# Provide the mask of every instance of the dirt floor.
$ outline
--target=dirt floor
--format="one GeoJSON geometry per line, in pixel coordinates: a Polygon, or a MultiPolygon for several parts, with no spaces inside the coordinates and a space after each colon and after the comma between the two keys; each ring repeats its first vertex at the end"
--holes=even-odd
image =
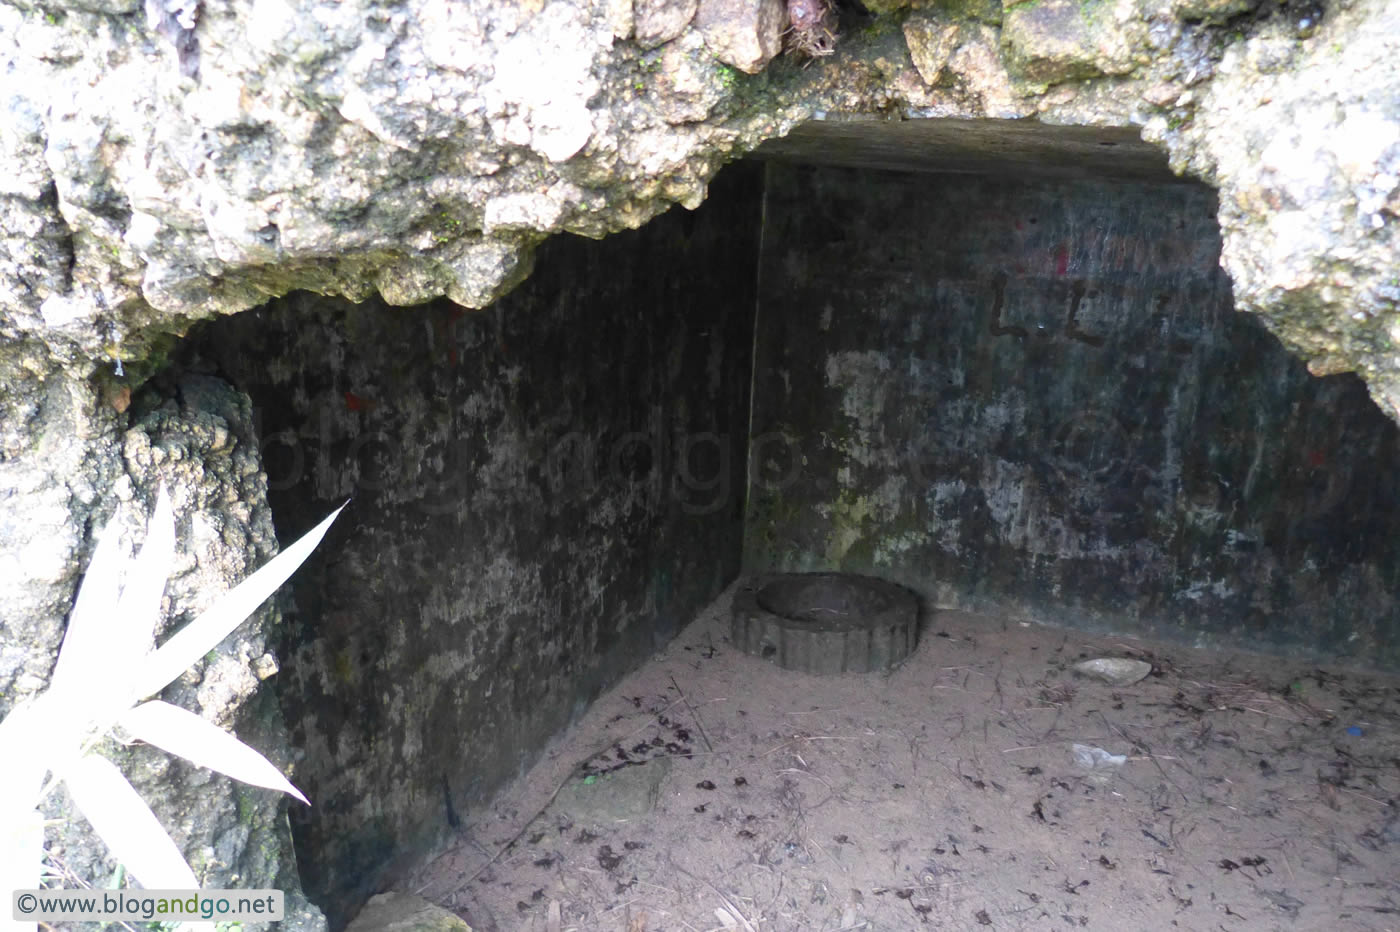
{"type": "Polygon", "coordinates": [[[959,612],[933,612],[915,654],[891,675],[816,677],[786,671],[732,649],[727,634],[730,590],[667,649],[600,699],[581,722],[553,743],[539,764],[479,813],[458,844],[424,868],[410,889],[456,911],[481,932],[736,930],[1093,929],[1117,930],[1400,929],[1400,678],[1314,667],[1274,657],[1200,650],[1072,632],[959,612]],[[1153,673],[1131,687],[1115,687],[1081,676],[1071,666],[1093,657],[1133,657],[1151,662],[1153,673]],[[1095,764],[1095,748],[1127,759],[1095,764]]]}

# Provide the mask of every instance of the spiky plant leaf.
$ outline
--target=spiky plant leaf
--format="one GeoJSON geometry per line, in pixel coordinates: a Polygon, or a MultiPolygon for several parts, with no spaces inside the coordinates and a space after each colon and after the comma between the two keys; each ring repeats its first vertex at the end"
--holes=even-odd
{"type": "Polygon", "coordinates": [[[0,816],[13,813],[15,804],[24,809],[37,802],[51,760],[61,746],[52,733],[43,708],[48,704],[42,698],[21,704],[12,710],[0,724],[0,749],[8,749],[3,766],[0,766],[0,816]]]}
{"type": "MultiPolygon", "coordinates": [[[[0,807],[0,881],[22,882],[24,887],[37,887],[41,878],[43,857],[44,823],[42,813],[34,809],[26,810],[23,805],[0,807]]],[[[8,908],[0,917],[0,929],[30,932],[36,928],[36,923],[9,922],[8,908]]],[[[6,887],[6,900],[11,895],[6,887]]],[[[0,905],[8,907],[8,902],[0,905]]]]}
{"type": "Polygon", "coordinates": [[[80,691],[97,677],[111,672],[107,664],[112,646],[118,636],[117,626],[110,624],[111,610],[118,602],[120,577],[124,562],[120,548],[120,522],[113,520],[101,531],[89,566],[83,578],[68,623],[49,687],[52,692],[80,691]]]}
{"type": "Polygon", "coordinates": [[[119,521],[112,521],[104,532],[91,568],[82,583],[56,665],[54,682],[47,694],[48,710],[56,733],[91,726],[104,731],[117,711],[127,706],[134,697],[129,696],[131,678],[140,659],[149,651],[162,597],[173,561],[175,544],[173,513],[168,494],[162,486],[139,553],[127,563],[119,594],[115,589],[122,561],[106,549],[118,539],[119,521]]]}
{"type": "Polygon", "coordinates": [[[148,889],[197,889],[199,884],[180,851],[149,807],[114,764],[98,755],[87,755],[73,760],[60,770],[60,774],[74,802],[116,859],[148,889]]]}
{"type": "Polygon", "coordinates": [[[130,735],[201,766],[217,771],[242,782],[285,792],[310,805],[305,796],[290,783],[278,768],[257,751],[227,732],[188,710],[154,699],[124,712],[117,721],[130,735]]]}
{"type": "Polygon", "coordinates": [[[149,651],[155,626],[160,616],[161,599],[174,561],[175,540],[173,512],[169,497],[162,485],[158,493],[155,510],[148,523],[145,541],[123,580],[122,593],[110,626],[118,631],[113,654],[107,658],[106,671],[118,673],[118,681],[149,651]]]}
{"type": "Polygon", "coordinates": [[[217,645],[272,594],[304,561],[319,543],[331,524],[344,508],[344,503],[319,524],[225,594],[211,607],[171,637],[140,664],[135,676],[133,698],[149,697],[166,686],[217,645]]]}
{"type": "MultiPolygon", "coordinates": [[[[35,700],[15,706],[0,724],[0,890],[35,886],[42,873],[42,821],[35,836],[34,804],[40,797],[47,772],[66,783],[74,801],[112,852],[148,888],[192,889],[198,885],[190,868],[151,811],[114,764],[83,751],[86,740],[104,730],[136,701],[162,688],[221,641],[270,595],[310,554],[344,505],[277,557],[218,599],[216,604],[154,652],[150,648],[152,631],[173,556],[173,521],[169,501],[162,488],[140,555],[132,562],[121,557],[117,521],[100,533],[94,556],[75,603],[49,690],[35,700]]],[[[147,703],[155,709],[133,714],[129,729],[138,736],[242,780],[284,791],[306,800],[268,761],[227,733],[173,706],[174,716],[160,709],[165,703],[147,703]]]]}

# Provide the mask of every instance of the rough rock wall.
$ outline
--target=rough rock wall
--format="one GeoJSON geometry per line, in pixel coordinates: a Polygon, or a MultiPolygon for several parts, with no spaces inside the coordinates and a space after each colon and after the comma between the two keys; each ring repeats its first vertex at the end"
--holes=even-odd
{"type": "Polygon", "coordinates": [[[1267,325],[1319,375],[1356,370],[1368,384],[1373,398],[1393,420],[1400,414],[1400,2],[1337,4],[1294,12],[1295,29],[1276,27],[1230,47],[1217,65],[1212,80],[1202,83],[1174,115],[1149,120],[1144,135],[1169,143],[1175,166],[1220,188],[1219,220],[1225,235],[1222,264],[1232,277],[1238,309],[1259,313],[1267,325]]]}
{"type": "MultiPolygon", "coordinates": [[[[195,376],[148,385],[135,399],[110,386],[84,392],[60,379],[6,383],[12,397],[25,397],[33,418],[25,426],[42,425],[34,454],[48,458],[58,476],[72,469],[73,483],[38,482],[19,456],[0,464],[8,484],[3,510],[7,540],[26,544],[4,569],[5,614],[0,619],[5,659],[0,714],[43,687],[62,638],[62,621],[86,560],[86,547],[69,522],[75,517],[93,527],[105,526],[122,503],[129,549],[137,547],[160,486],[169,490],[177,519],[177,552],[163,607],[162,634],[177,629],[277,551],[248,397],[216,379],[195,376]]],[[[288,929],[323,930],[326,920],[301,895],[282,794],[238,784],[146,745],[124,746],[106,739],[101,751],[116,761],[171,834],[206,887],[275,887],[286,890],[288,929]]],[[[280,618],[270,606],[259,611],[204,659],[162,693],[162,697],[230,730],[284,767],[292,761],[276,700],[264,682],[279,666],[267,643],[280,618]]],[[[61,789],[46,802],[49,866],[65,886],[121,884],[118,866],[61,789]]]]}
{"type": "Polygon", "coordinates": [[[753,483],[746,534],[746,570],[861,570],[904,581],[940,605],[999,611],[1069,626],[1313,654],[1400,669],[1400,546],[1400,430],[1373,405],[1354,375],[1314,378],[1253,317],[1232,312],[1209,189],[1183,184],[1115,184],[798,168],[774,164],[768,173],[754,390],[753,483]]]}
{"type": "Polygon", "coordinates": [[[1400,175],[1400,2],[1344,0],[1330,4],[1244,0],[876,2],[846,5],[836,54],[809,64],[780,52],[781,0],[519,0],[515,2],[240,0],[75,0],[0,5],[0,41],[8,46],[0,161],[4,287],[0,294],[0,334],[35,336],[76,372],[118,355],[146,359],[155,333],[181,330],[189,319],[247,308],[295,288],[408,304],[443,295],[479,307],[520,281],[542,236],[564,230],[594,235],[638,225],[673,203],[698,204],[711,174],[730,156],[811,116],[1034,117],[1053,123],[1139,126],[1171,152],[1176,165],[1220,186],[1226,267],[1236,281],[1236,298],[1327,371],[1358,367],[1393,411],[1396,230],[1400,175]]]}
{"type": "Polygon", "coordinates": [[[605,687],[668,639],[739,572],[761,174],[748,167],[717,182],[717,194],[698,211],[669,213],[641,230],[594,242],[570,236],[545,244],[535,276],[488,311],[473,314],[444,301],[406,311],[298,294],[192,334],[191,365],[217,369],[248,390],[256,402],[275,515],[285,537],[295,535],[349,495],[353,502],[312,561],[291,584],[296,601],[277,684],[294,745],[307,753],[296,774],[314,806],[292,814],[307,888],[337,926],[402,863],[446,836],[605,687]]]}
{"type": "MultiPolygon", "coordinates": [[[[125,474],[112,488],[119,502],[131,494],[149,507],[162,483],[170,490],[176,515],[179,547],[167,592],[166,631],[175,631],[278,552],[249,396],[218,379],[191,375],[156,379],[134,399],[130,413],[133,426],[123,434],[125,474]]],[[[286,892],[286,924],[290,930],[324,929],[324,916],[303,896],[287,825],[288,799],[281,794],[238,783],[144,745],[130,748],[125,771],[138,774],[146,796],[166,826],[175,826],[192,867],[205,887],[253,888],[268,883],[286,892]]],[[[274,600],[254,613],[201,662],[164,690],[162,696],[233,732],[296,778],[280,708],[270,684],[280,665],[272,646],[282,621],[274,600]]],[[[78,877],[103,876],[87,870],[78,877]]]]}
{"type": "Polygon", "coordinates": [[[38,694],[47,683],[81,571],[80,564],[93,513],[111,509],[102,499],[121,472],[118,416],[88,383],[45,372],[48,356],[41,344],[23,342],[8,346],[0,358],[0,564],[0,710],[2,715],[17,701],[38,694]]]}
{"type": "Polygon", "coordinates": [[[551,3],[302,4],[273,1],[191,4],[192,31],[173,43],[136,2],[0,8],[0,28],[13,51],[8,90],[12,121],[5,138],[11,278],[4,312],[11,328],[72,341],[87,358],[146,355],[141,334],[193,317],[245,309],[297,287],[361,299],[376,291],[392,304],[415,304],[444,294],[465,306],[481,307],[524,277],[542,234],[565,230],[593,235],[638,225],[678,200],[695,207],[736,133],[703,124],[738,74],[705,45],[706,34],[728,49],[722,57],[751,66],[776,52],[775,0],[757,6],[750,50],[728,4],[706,3],[706,18],[696,18],[696,6],[551,3]]]}

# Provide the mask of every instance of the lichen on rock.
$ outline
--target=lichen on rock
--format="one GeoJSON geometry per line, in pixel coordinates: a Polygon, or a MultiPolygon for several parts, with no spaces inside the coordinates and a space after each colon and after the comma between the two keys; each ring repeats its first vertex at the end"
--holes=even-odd
{"type": "Polygon", "coordinates": [[[1174,141],[1171,123],[1160,116],[1146,123],[1145,136],[1171,142],[1177,167],[1203,178],[1219,188],[1224,266],[1233,280],[1237,308],[1257,313],[1285,343],[1304,356],[1315,374],[1355,370],[1365,378],[1375,399],[1391,418],[1400,419],[1400,190],[1400,7],[1393,3],[1339,5],[1318,23],[1310,11],[1273,19],[1253,35],[1230,44],[1210,82],[1191,94],[1190,113],[1174,141]]]}
{"type": "Polygon", "coordinates": [[[1299,264],[1329,252],[1354,272],[1359,268],[1332,240],[1346,210],[1360,211],[1359,228],[1379,257],[1397,210],[1385,134],[1394,126],[1394,3],[1350,1],[1325,14],[1302,5],[1257,5],[1249,0],[1056,0],[866,3],[871,19],[846,3],[839,55],[805,67],[780,60],[787,15],[783,1],[673,0],[465,3],[429,0],[407,7],[297,0],[225,0],[199,7],[197,76],[183,75],[175,43],[128,3],[0,7],[0,40],[9,45],[8,112],[0,147],[5,186],[0,228],[6,284],[0,291],[0,329],[42,340],[59,364],[81,372],[114,355],[146,356],[153,331],[180,331],[189,319],[241,310],[297,288],[412,305],[442,294],[470,307],[484,306],[528,275],[533,249],[545,235],[567,231],[595,237],[639,224],[676,203],[694,207],[720,164],[813,113],[1018,118],[1098,125],[1138,125],[1172,153],[1175,165],[1221,186],[1227,263],[1241,288],[1241,307],[1260,312],[1325,371],[1355,367],[1378,384],[1392,382],[1388,336],[1357,337],[1353,291],[1371,322],[1394,306],[1373,258],[1353,285],[1333,274],[1329,293],[1303,309],[1295,288],[1253,288],[1266,268],[1277,282],[1296,280],[1299,264]],[[1352,149],[1335,182],[1288,182],[1288,197],[1311,202],[1302,214],[1275,207],[1263,193],[1307,157],[1318,131],[1352,149]],[[1298,152],[1259,134],[1295,125],[1298,152]],[[892,22],[905,48],[890,47],[882,22],[892,22]]]}
{"type": "Polygon", "coordinates": [[[1148,0],[1099,0],[1090,3],[1079,0],[1028,0],[1006,7],[1002,27],[1002,39],[1009,68],[1013,74],[1029,83],[1047,85],[1102,76],[1127,74],[1148,60],[1145,53],[1150,20],[1162,13],[1148,0]]]}

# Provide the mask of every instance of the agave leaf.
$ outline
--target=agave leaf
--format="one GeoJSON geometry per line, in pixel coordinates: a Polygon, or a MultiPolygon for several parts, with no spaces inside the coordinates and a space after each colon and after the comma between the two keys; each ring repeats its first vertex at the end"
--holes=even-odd
{"type": "Polygon", "coordinates": [[[137,706],[123,713],[116,721],[132,736],[199,765],[217,771],[242,782],[285,792],[307,804],[307,798],[286,779],[279,769],[257,751],[227,732],[189,711],[159,700],[154,700],[137,706]]]}
{"type": "Polygon", "coordinates": [[[314,549],[345,505],[344,503],[318,525],[218,599],[216,603],[144,658],[135,673],[133,698],[143,698],[158,692],[216,646],[274,592],[301,564],[314,549]]]}
{"type": "MultiPolygon", "coordinates": [[[[130,670],[151,649],[154,627],[159,617],[161,600],[174,558],[175,540],[173,513],[169,497],[163,486],[159,490],[155,510],[148,523],[146,537],[139,553],[128,569],[115,614],[108,623],[113,632],[113,653],[106,658],[106,671],[130,670]]],[[[114,679],[109,671],[104,680],[114,679]]]]}
{"type": "Polygon", "coordinates": [[[120,522],[113,518],[98,535],[98,542],[82,582],[69,620],[49,687],[52,694],[82,691],[105,672],[110,675],[108,664],[113,644],[119,635],[108,623],[110,612],[119,599],[119,579],[124,562],[120,547],[120,522]]]}
{"type": "Polygon", "coordinates": [[[115,546],[120,534],[114,520],[104,532],[72,613],[48,697],[55,732],[64,733],[95,723],[104,728],[115,710],[126,704],[120,670],[133,670],[141,657],[149,651],[160,604],[173,559],[175,542],[173,515],[168,494],[162,486],[141,548],[134,560],[124,560],[115,546]],[[123,576],[118,594],[117,575],[123,576]]]}
{"type": "MultiPolygon", "coordinates": [[[[43,863],[44,817],[37,809],[27,809],[24,802],[9,802],[0,812],[0,891],[38,887],[42,875],[43,863]]],[[[33,930],[35,926],[31,923],[21,926],[18,922],[10,926],[0,924],[0,928],[33,930]]]]}
{"type": "Polygon", "coordinates": [[[45,777],[50,766],[62,751],[71,751],[61,740],[63,736],[55,731],[49,713],[51,697],[43,696],[17,705],[0,723],[0,749],[5,749],[5,763],[0,768],[0,812],[12,813],[16,807],[32,806],[39,801],[45,777]]]}
{"type": "Polygon", "coordinates": [[[73,800],[116,859],[148,889],[198,889],[199,884],[180,851],[147,805],[114,764],[98,755],[86,755],[75,760],[63,768],[61,775],[73,800]]]}

